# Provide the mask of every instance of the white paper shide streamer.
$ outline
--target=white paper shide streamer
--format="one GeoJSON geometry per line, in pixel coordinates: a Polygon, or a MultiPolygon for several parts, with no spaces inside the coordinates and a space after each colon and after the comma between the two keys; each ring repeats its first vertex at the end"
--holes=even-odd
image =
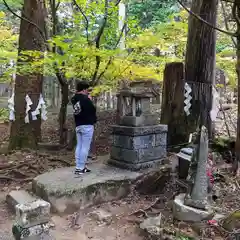
{"type": "Polygon", "coordinates": [[[216,121],[218,113],[220,109],[220,96],[215,87],[212,90],[212,108],[210,112],[210,116],[212,121],[216,121]]]}
{"type": "Polygon", "coordinates": [[[15,97],[14,92],[11,97],[8,101],[9,115],[9,120],[11,121],[15,121],[15,115],[14,100],[14,95],[15,97]]]}
{"type": "MultiPolygon", "coordinates": [[[[39,100],[36,110],[31,113],[32,115],[32,120],[37,120],[37,115],[41,114],[41,119],[45,121],[46,119],[47,121],[47,115],[46,104],[43,98],[42,94],[40,94],[39,100]]],[[[11,121],[15,121],[15,111],[14,100],[15,94],[13,93],[11,97],[8,101],[9,115],[9,120],[11,121]]],[[[26,103],[25,119],[24,119],[26,124],[30,122],[29,117],[29,111],[31,110],[31,106],[33,103],[29,95],[26,95],[25,99],[26,103]]]]}
{"type": "Polygon", "coordinates": [[[192,90],[191,88],[186,82],[184,88],[185,92],[184,95],[185,99],[184,101],[185,107],[184,105],[184,110],[187,116],[191,113],[190,112],[189,109],[191,108],[191,104],[192,96],[189,94],[193,91],[192,90]]]}
{"type": "Polygon", "coordinates": [[[37,120],[37,116],[41,113],[41,119],[45,121],[46,119],[47,121],[47,115],[46,104],[43,98],[42,94],[40,94],[39,101],[37,106],[35,110],[35,111],[32,112],[32,120],[37,120]]]}
{"type": "Polygon", "coordinates": [[[27,94],[25,98],[26,104],[26,110],[25,114],[26,112],[25,119],[25,123],[29,123],[29,112],[31,109],[31,105],[33,104],[31,99],[27,94]]]}

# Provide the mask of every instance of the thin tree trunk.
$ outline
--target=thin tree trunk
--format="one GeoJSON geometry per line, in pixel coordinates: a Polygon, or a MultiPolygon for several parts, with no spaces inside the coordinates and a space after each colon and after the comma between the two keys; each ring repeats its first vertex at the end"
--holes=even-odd
{"type": "MultiPolygon", "coordinates": [[[[18,73],[16,77],[15,84],[15,101],[14,99],[15,107],[15,121],[13,121],[11,125],[9,147],[10,150],[20,148],[30,148],[34,149],[37,148],[37,144],[41,137],[41,120],[39,117],[37,121],[32,121],[31,116],[31,111],[35,110],[36,106],[37,106],[40,94],[42,92],[43,76],[41,73],[23,74],[18,73]],[[27,93],[31,99],[33,103],[29,114],[30,122],[28,123],[24,123],[26,106],[25,98],[27,93]]],[[[39,51],[43,52],[45,48],[42,33],[44,33],[44,23],[45,15],[44,6],[40,0],[24,0],[24,3],[22,13],[23,16],[33,22],[34,24],[31,23],[22,19],[20,25],[19,48],[18,54],[20,58],[22,51],[39,51]],[[38,28],[34,25],[35,24],[39,27],[38,28]]],[[[18,57],[17,66],[18,68],[23,65],[24,65],[24,61],[18,57]]],[[[27,61],[32,61],[29,56],[27,61]]]]}
{"type": "Polygon", "coordinates": [[[69,92],[67,80],[66,82],[65,80],[63,84],[61,84],[61,93],[62,97],[60,110],[59,113],[59,130],[60,134],[59,143],[63,145],[64,145],[67,143],[68,133],[67,135],[68,130],[66,125],[67,107],[67,106],[69,102],[69,92]]]}
{"type": "MultiPolygon", "coordinates": [[[[201,121],[201,125],[206,126],[208,130],[210,139],[212,136],[212,122],[210,118],[210,113],[212,105],[212,88],[215,77],[215,54],[216,34],[215,30],[200,21],[193,16],[189,16],[189,24],[185,68],[185,79],[192,89],[192,93],[191,94],[193,98],[191,104],[190,114],[184,124],[185,126],[185,141],[187,141],[190,133],[195,132],[201,121]]],[[[193,0],[191,10],[205,20],[213,25],[216,25],[217,11],[217,0],[193,0]]]]}
{"type": "MultiPolygon", "coordinates": [[[[60,88],[61,94],[61,105],[59,113],[59,143],[63,145],[66,145],[68,140],[68,130],[66,125],[67,111],[67,106],[69,102],[69,84],[67,80],[64,75],[65,74],[62,74],[59,68],[59,66],[56,66],[55,68],[57,79],[61,89],[60,88]]],[[[60,29],[57,12],[57,2],[54,0],[50,0],[51,12],[53,25],[52,30],[52,35],[55,36],[60,33],[60,29]]],[[[57,50],[56,46],[54,46],[52,51],[55,53],[57,50]]],[[[64,54],[61,49],[57,49],[61,52],[62,56],[64,54]]],[[[59,91],[57,91],[58,95],[58,101],[60,97],[59,92],[59,91]]]]}
{"type": "Polygon", "coordinates": [[[237,122],[237,126],[236,141],[235,148],[236,158],[233,165],[233,172],[238,175],[240,175],[239,171],[240,155],[240,24],[239,24],[237,19],[239,19],[240,15],[240,11],[239,9],[240,5],[240,1],[238,1],[237,12],[237,16],[233,16],[236,18],[237,26],[237,47],[236,51],[237,59],[236,69],[238,81],[238,105],[237,122]]]}

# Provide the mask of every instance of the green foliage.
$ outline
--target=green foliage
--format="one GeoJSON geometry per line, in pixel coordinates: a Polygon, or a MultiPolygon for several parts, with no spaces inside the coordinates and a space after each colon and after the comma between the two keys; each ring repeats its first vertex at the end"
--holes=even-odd
{"type": "MultiPolygon", "coordinates": [[[[100,91],[104,91],[112,87],[116,87],[119,81],[123,79],[127,80],[140,79],[154,79],[159,81],[163,79],[163,73],[166,63],[174,61],[184,61],[184,54],[187,42],[188,16],[187,12],[183,11],[176,13],[177,9],[173,8],[175,0],[163,1],[152,0],[144,1],[131,0],[129,4],[129,13],[127,21],[127,29],[126,50],[119,50],[117,45],[121,32],[118,28],[118,8],[113,1],[109,1],[106,24],[100,37],[99,46],[96,46],[96,40],[104,20],[105,10],[105,0],[94,1],[82,0],[76,0],[84,15],[75,7],[74,14],[70,17],[63,17],[60,21],[60,26],[64,21],[64,27],[68,24],[72,23],[71,27],[49,40],[50,47],[56,47],[62,51],[48,52],[43,57],[43,53],[37,52],[22,52],[19,58],[21,62],[18,67],[17,72],[23,74],[32,74],[41,71],[44,67],[44,74],[49,75],[56,75],[56,66],[68,79],[77,78],[83,78],[95,82],[98,86],[93,90],[96,94],[100,91]],[[159,49],[159,55],[154,54],[155,49],[159,49]],[[147,15],[142,16],[146,11],[147,15]],[[97,59],[100,60],[98,65],[97,59]]],[[[4,16],[1,18],[0,33],[0,64],[7,65],[10,59],[16,59],[17,51],[17,35],[13,34],[11,25],[4,16]]],[[[233,49],[230,38],[223,34],[219,34],[217,40],[217,66],[226,71],[232,85],[236,84],[236,77],[234,59],[229,57],[233,53],[233,49]]],[[[65,9],[63,2],[69,3],[71,0],[61,0],[61,9],[65,9]]],[[[7,68],[6,73],[11,74],[14,68],[7,68]]]]}
{"type": "Polygon", "coordinates": [[[145,29],[151,27],[160,23],[168,21],[168,16],[178,11],[175,0],[167,0],[163,1],[155,0],[141,0],[143,1],[135,0],[130,0],[128,5],[129,11],[129,15],[137,19],[141,27],[145,29]]]}
{"type": "Polygon", "coordinates": [[[9,114],[9,110],[5,108],[0,108],[0,122],[3,122],[8,121],[9,114]]]}
{"type": "Polygon", "coordinates": [[[10,23],[6,20],[5,16],[6,17],[4,12],[0,12],[0,64],[1,68],[0,73],[0,81],[4,81],[9,80],[9,76],[12,72],[13,69],[11,68],[10,63],[11,60],[16,60],[17,54],[17,47],[18,35],[14,33],[10,23]]]}
{"type": "MultiPolygon", "coordinates": [[[[6,1],[10,8],[14,11],[16,11],[22,8],[23,4],[23,0],[6,0],[6,1]]],[[[1,0],[0,7],[0,11],[8,12],[7,11],[7,9],[3,2],[1,0]]]]}

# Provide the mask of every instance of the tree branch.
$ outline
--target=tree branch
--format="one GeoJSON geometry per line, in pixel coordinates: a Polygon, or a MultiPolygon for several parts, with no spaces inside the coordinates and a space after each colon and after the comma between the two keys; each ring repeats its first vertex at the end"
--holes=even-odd
{"type": "Polygon", "coordinates": [[[237,11],[238,5],[237,7],[236,1],[235,1],[232,8],[232,13],[233,17],[235,20],[237,24],[237,26],[240,26],[240,20],[238,16],[237,11]]]}
{"type": "Polygon", "coordinates": [[[189,14],[193,16],[197,19],[203,23],[216,30],[223,33],[233,37],[236,37],[237,36],[236,33],[230,32],[231,31],[226,31],[217,27],[218,26],[215,26],[206,21],[202,18],[190,10],[179,0],[176,1],[189,13],[189,14]]]}
{"type": "Polygon", "coordinates": [[[55,9],[56,12],[60,6],[60,3],[62,2],[59,1],[56,6],[55,9]]]}
{"type": "Polygon", "coordinates": [[[73,0],[73,2],[76,6],[78,10],[79,10],[83,17],[85,21],[85,27],[87,38],[87,42],[90,43],[89,40],[89,30],[88,32],[89,26],[89,22],[87,17],[82,8],[77,4],[76,0],[73,0]]]}
{"type": "MultiPolygon", "coordinates": [[[[107,70],[112,62],[113,58],[114,57],[110,57],[110,58],[104,69],[99,75],[97,79],[97,82],[100,80],[107,70]]],[[[123,33],[127,25],[125,22],[124,25],[121,30],[120,35],[115,45],[114,49],[116,49],[118,46],[120,42],[123,35],[123,33]]]]}
{"type": "Polygon", "coordinates": [[[108,15],[108,10],[109,6],[108,1],[110,0],[105,0],[105,8],[103,22],[101,26],[102,27],[100,27],[95,39],[96,46],[98,49],[100,45],[100,41],[105,28],[107,23],[108,15]]]}
{"type": "MultiPolygon", "coordinates": [[[[105,0],[104,15],[103,22],[101,26],[100,27],[95,39],[95,45],[98,50],[100,47],[100,41],[102,36],[104,32],[104,30],[107,24],[108,14],[109,3],[108,1],[110,0],[105,0]]],[[[101,60],[100,56],[97,55],[96,58],[96,63],[95,70],[93,76],[92,75],[91,85],[95,85],[95,82],[97,78],[97,76],[99,69],[101,60]]]]}
{"type": "Polygon", "coordinates": [[[37,28],[41,36],[45,43],[46,43],[47,40],[44,33],[38,25],[28,19],[24,17],[20,16],[13,11],[9,6],[5,0],[3,0],[3,2],[9,12],[10,12],[15,16],[18,18],[31,24],[37,28]]]}
{"type": "Polygon", "coordinates": [[[120,4],[121,0],[117,0],[116,4],[114,5],[117,6],[120,4]]]}
{"type": "MultiPolygon", "coordinates": [[[[221,4],[224,20],[226,29],[229,31],[230,30],[227,19],[226,11],[224,5],[223,0],[221,0],[221,4]]],[[[231,36],[232,41],[234,46],[237,47],[237,44],[235,39],[233,39],[235,38],[231,36]]]]}

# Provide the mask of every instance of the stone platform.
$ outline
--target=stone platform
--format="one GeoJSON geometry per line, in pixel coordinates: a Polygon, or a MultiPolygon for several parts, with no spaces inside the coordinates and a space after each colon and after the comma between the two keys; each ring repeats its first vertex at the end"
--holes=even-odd
{"type": "Polygon", "coordinates": [[[144,174],[144,172],[134,172],[117,168],[100,163],[96,163],[91,165],[92,172],[79,176],[74,175],[74,168],[64,168],[45,173],[35,178],[32,184],[33,192],[40,197],[51,203],[52,209],[55,212],[59,214],[69,214],[81,209],[94,205],[109,201],[116,200],[126,196],[130,193],[132,183],[144,174]]]}

